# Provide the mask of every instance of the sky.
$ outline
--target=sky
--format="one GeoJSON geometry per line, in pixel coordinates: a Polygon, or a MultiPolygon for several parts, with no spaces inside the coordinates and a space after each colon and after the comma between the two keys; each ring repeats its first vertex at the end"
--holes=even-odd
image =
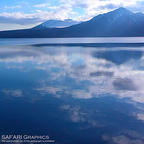
{"type": "Polygon", "coordinates": [[[0,31],[3,30],[21,29],[26,28],[30,28],[50,19],[58,19],[62,20],[67,19],[71,19],[79,21],[82,21],[87,20],[101,13],[105,13],[120,7],[124,7],[134,12],[144,12],[144,0],[0,0],[0,31]]]}

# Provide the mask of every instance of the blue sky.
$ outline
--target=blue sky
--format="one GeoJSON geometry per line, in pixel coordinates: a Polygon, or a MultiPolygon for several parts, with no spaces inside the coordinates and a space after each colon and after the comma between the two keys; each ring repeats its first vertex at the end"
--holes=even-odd
{"type": "Polygon", "coordinates": [[[39,24],[47,20],[52,19],[61,19],[61,20],[70,18],[76,20],[86,20],[92,18],[92,17],[97,15],[100,13],[104,13],[117,8],[120,7],[124,7],[129,9],[135,12],[144,12],[144,0],[0,0],[0,30],[18,29],[21,28],[29,28],[39,24]]]}

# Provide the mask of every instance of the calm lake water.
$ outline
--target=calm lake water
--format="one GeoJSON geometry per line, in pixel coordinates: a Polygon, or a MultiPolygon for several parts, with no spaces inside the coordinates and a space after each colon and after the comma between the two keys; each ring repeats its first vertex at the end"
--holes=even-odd
{"type": "MultiPolygon", "coordinates": [[[[33,45],[33,44],[54,43],[54,39],[1,39],[0,42],[0,135],[8,135],[12,134],[23,135],[48,135],[51,140],[55,140],[55,144],[144,144],[144,47],[105,47],[100,47],[64,46],[33,45]]],[[[62,39],[55,39],[56,43],[80,42],[92,43],[111,42],[134,42],[133,38],[101,39],[62,39]]],[[[136,38],[135,42],[140,42],[144,42],[144,38],[136,38]]]]}

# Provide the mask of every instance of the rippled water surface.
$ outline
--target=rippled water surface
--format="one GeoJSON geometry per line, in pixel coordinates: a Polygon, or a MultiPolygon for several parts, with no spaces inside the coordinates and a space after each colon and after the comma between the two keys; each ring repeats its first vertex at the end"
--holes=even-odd
{"type": "Polygon", "coordinates": [[[67,46],[25,45],[25,41],[22,45],[14,45],[14,44],[6,46],[6,40],[4,45],[0,47],[0,134],[19,134],[42,135],[49,135],[51,139],[54,139],[56,144],[144,144],[144,47],[120,47],[122,48],[115,47],[111,48],[101,47],[102,48],[97,47],[67,46]]]}

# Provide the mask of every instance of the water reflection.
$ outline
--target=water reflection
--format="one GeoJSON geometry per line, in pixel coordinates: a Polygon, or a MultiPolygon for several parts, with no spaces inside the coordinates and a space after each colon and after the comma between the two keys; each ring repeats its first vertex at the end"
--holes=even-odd
{"type": "Polygon", "coordinates": [[[143,49],[132,49],[128,48],[124,50],[123,48],[102,48],[64,47],[44,46],[40,47],[30,46],[12,46],[10,47],[0,47],[0,93],[1,97],[0,102],[0,112],[1,116],[0,125],[1,130],[0,134],[7,133],[24,133],[37,134],[47,134],[54,139],[55,139],[57,144],[72,144],[76,143],[81,144],[96,144],[144,144],[144,132],[143,128],[144,124],[144,92],[143,88],[144,80],[144,60],[143,49]]]}
{"type": "Polygon", "coordinates": [[[104,51],[100,52],[102,51],[98,52],[92,54],[96,57],[97,57],[105,59],[114,63],[118,65],[122,64],[130,60],[130,59],[134,59],[136,60],[141,58],[142,56],[142,52],[140,51],[134,50],[136,51],[122,50],[117,50],[115,51],[106,51],[102,52],[104,51]]]}

